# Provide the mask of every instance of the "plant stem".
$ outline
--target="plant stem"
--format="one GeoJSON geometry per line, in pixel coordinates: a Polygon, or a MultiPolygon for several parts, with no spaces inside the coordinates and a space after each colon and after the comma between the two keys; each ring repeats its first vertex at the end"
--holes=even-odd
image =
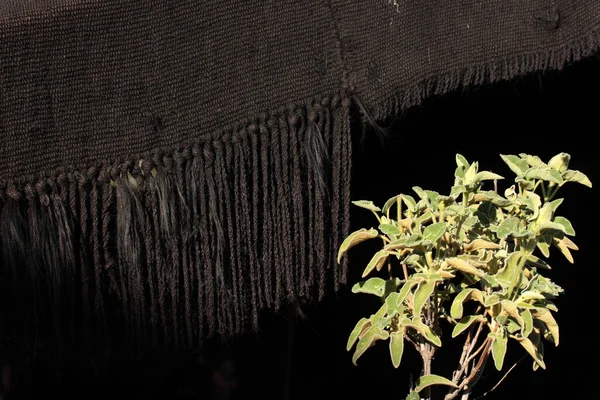
{"type": "MultiPolygon", "coordinates": [[[[430,343],[430,342],[421,336],[419,338],[420,344],[418,350],[421,356],[423,363],[422,375],[430,375],[432,372],[432,361],[437,348],[430,343]]],[[[426,304],[424,310],[424,323],[433,331],[435,331],[437,320],[437,301],[430,299],[426,304]]],[[[429,387],[425,389],[425,399],[430,400],[431,398],[431,388],[429,387]]]]}

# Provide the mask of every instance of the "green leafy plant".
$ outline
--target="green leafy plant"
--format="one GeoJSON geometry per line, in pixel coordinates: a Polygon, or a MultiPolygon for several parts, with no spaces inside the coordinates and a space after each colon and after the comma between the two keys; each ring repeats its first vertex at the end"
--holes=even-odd
{"type": "Polygon", "coordinates": [[[563,199],[556,197],[558,190],[569,181],[592,187],[590,180],[580,171],[569,169],[570,155],[562,152],[545,163],[539,157],[525,154],[500,156],[516,176],[514,184],[499,195],[497,185],[503,177],[488,171],[479,171],[478,162],[469,163],[460,153],[456,155],[455,181],[448,195],[413,187],[416,197],[402,193],[391,198],[380,208],[369,201],[354,201],[354,205],[371,211],[377,220],[377,228],[361,229],[350,234],[339,248],[338,262],[351,247],[367,240],[380,239],[382,244],[363,271],[362,277],[367,279],[353,285],[352,292],[374,295],[381,299],[381,307],[371,315],[359,320],[348,338],[347,351],[354,349],[352,360],[354,364],[377,341],[388,341],[392,365],[399,367],[407,343],[418,351],[424,363],[419,378],[410,389],[407,400],[431,398],[431,385],[446,385],[445,399],[467,399],[491,357],[496,370],[503,370],[509,340],[518,343],[533,360],[533,369],[545,368],[543,339],[555,345],[559,345],[559,327],[552,313],[558,311],[553,301],[563,290],[542,273],[550,268],[547,262],[551,248],[557,248],[570,263],[574,262],[571,251],[579,249],[571,239],[575,234],[571,221],[556,214],[563,199]],[[432,373],[432,359],[442,344],[442,329],[448,330],[452,339],[462,340],[462,353],[452,376],[444,377],[432,373]],[[493,181],[494,190],[484,190],[485,181],[493,181]],[[378,270],[384,277],[372,276],[378,270]]]}

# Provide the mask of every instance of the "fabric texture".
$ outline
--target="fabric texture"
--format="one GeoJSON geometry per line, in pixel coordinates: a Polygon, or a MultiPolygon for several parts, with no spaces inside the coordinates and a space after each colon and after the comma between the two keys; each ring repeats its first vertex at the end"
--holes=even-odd
{"type": "Polygon", "coordinates": [[[271,0],[246,2],[141,0],[4,0],[0,5],[0,215],[2,318],[2,348],[15,356],[29,352],[39,338],[61,347],[118,337],[134,349],[148,345],[191,349],[208,336],[235,336],[259,327],[260,312],[317,300],[346,283],[346,265],[337,265],[335,253],[349,229],[350,182],[352,145],[351,122],[363,118],[379,121],[391,119],[428,97],[476,84],[505,80],[531,72],[557,69],[594,53],[600,44],[600,2],[591,0],[307,1],[271,0]]]}

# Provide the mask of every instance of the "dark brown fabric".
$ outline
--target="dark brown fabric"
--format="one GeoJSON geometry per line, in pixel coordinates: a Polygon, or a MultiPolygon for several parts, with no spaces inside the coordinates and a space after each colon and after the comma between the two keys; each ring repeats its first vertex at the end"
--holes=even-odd
{"type": "Polygon", "coordinates": [[[48,343],[85,343],[110,337],[129,338],[128,346],[156,345],[189,348],[210,335],[232,336],[259,327],[260,311],[318,299],[345,283],[346,268],[335,264],[335,254],[349,227],[351,143],[350,124],[358,105],[373,120],[390,119],[429,96],[480,83],[491,82],[541,70],[559,69],[596,51],[600,43],[600,2],[587,0],[321,1],[259,1],[75,0],[3,1],[0,7],[0,213],[2,315],[4,348],[20,349],[22,344],[38,343],[40,335],[48,343]]]}

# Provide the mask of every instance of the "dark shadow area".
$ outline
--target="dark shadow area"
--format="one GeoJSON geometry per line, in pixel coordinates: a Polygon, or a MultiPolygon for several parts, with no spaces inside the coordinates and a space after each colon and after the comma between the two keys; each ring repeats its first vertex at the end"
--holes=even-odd
{"type": "MultiPolygon", "coordinates": [[[[410,193],[413,185],[446,193],[452,185],[455,153],[460,153],[472,161],[479,161],[480,168],[513,177],[498,154],[531,153],[547,159],[559,152],[571,153],[571,167],[585,172],[596,186],[592,190],[575,184],[564,187],[562,213],[573,222],[580,251],[575,253],[575,266],[555,256],[551,277],[566,290],[557,302],[559,312],[556,317],[561,329],[561,345],[557,348],[546,346],[546,371],[532,371],[530,358],[525,358],[499,388],[484,399],[557,399],[557,392],[570,399],[589,399],[595,384],[595,361],[599,355],[594,332],[597,285],[596,231],[600,221],[596,198],[600,184],[596,138],[600,128],[600,58],[594,58],[557,72],[538,74],[502,83],[467,89],[430,100],[405,112],[398,120],[382,122],[389,125],[391,135],[383,144],[369,127],[365,140],[361,143],[361,121],[355,121],[352,191],[353,200],[368,199],[380,204],[397,193],[410,193]]],[[[350,294],[350,285],[357,280],[373,249],[368,243],[352,251],[350,257],[350,284],[338,293],[329,295],[323,303],[263,316],[261,331],[226,343],[208,342],[204,351],[193,354],[150,355],[145,363],[131,364],[125,356],[111,371],[109,379],[98,381],[69,369],[61,386],[51,385],[52,363],[39,367],[35,398],[52,397],[62,398],[195,399],[260,399],[264,400],[345,399],[404,399],[411,377],[421,369],[420,360],[408,346],[401,367],[396,370],[391,366],[386,345],[379,343],[362,357],[357,366],[351,364],[351,354],[345,351],[347,336],[357,320],[372,313],[375,305],[368,296],[350,294]],[[229,397],[223,395],[227,387],[232,392],[229,397]]],[[[488,366],[472,399],[493,387],[502,376],[488,366]]],[[[352,230],[374,223],[369,212],[352,207],[352,230]]],[[[434,362],[434,370],[443,371],[454,367],[456,361],[452,357],[450,364],[443,360],[453,352],[445,348],[434,362]]],[[[525,353],[513,345],[505,365],[509,367],[525,353]]]]}

